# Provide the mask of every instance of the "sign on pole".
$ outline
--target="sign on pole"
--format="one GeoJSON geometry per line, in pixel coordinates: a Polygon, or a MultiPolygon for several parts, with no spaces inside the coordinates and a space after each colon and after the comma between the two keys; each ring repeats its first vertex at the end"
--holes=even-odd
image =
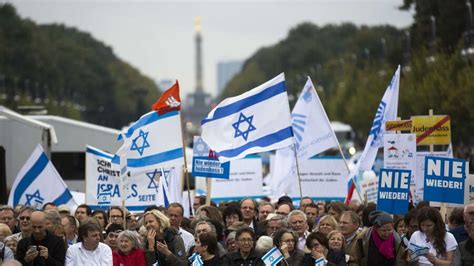
{"type": "Polygon", "coordinates": [[[412,121],[410,120],[398,120],[396,121],[386,121],[386,131],[411,131],[412,127],[412,121]]]}
{"type": "Polygon", "coordinates": [[[415,183],[415,179],[414,175],[416,171],[416,134],[388,134],[384,136],[384,168],[389,169],[395,169],[410,170],[412,174],[411,180],[411,184],[414,185],[415,183]]]}
{"type": "Polygon", "coordinates": [[[451,134],[450,117],[447,115],[438,115],[434,116],[411,116],[412,124],[412,128],[411,132],[416,134],[417,138],[417,145],[447,145],[451,143],[451,134]]]}
{"type": "Polygon", "coordinates": [[[389,169],[381,169],[381,174],[380,174],[378,191],[377,210],[384,211],[393,214],[404,214],[408,211],[408,206],[410,187],[411,170],[389,169]]]}
{"type": "Polygon", "coordinates": [[[425,162],[424,199],[426,201],[433,201],[460,204],[464,204],[464,193],[466,173],[466,163],[464,160],[455,158],[425,157],[425,162]]]}
{"type": "Polygon", "coordinates": [[[220,163],[216,156],[214,152],[211,151],[209,147],[200,136],[194,136],[193,156],[192,171],[192,175],[194,176],[214,178],[220,178],[229,179],[229,174],[230,162],[220,163]]]}

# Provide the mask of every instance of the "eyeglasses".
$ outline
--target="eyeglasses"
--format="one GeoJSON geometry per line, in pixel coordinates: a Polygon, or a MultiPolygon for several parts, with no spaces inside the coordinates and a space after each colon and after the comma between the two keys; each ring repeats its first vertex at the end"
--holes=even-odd
{"type": "Polygon", "coordinates": [[[253,243],[254,242],[253,239],[240,239],[239,242],[244,243],[253,243]]]}
{"type": "Polygon", "coordinates": [[[25,220],[28,221],[31,219],[29,216],[28,216],[21,216],[17,218],[21,221],[25,220]]]}

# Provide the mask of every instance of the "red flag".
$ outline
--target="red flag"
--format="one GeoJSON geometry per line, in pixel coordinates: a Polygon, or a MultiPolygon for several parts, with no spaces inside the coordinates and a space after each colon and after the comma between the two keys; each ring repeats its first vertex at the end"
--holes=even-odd
{"type": "Polygon", "coordinates": [[[152,110],[154,110],[158,112],[158,114],[162,115],[168,112],[173,111],[180,111],[181,101],[179,94],[179,84],[177,80],[176,80],[175,84],[170,87],[169,89],[165,91],[159,99],[151,106],[152,110]]]}

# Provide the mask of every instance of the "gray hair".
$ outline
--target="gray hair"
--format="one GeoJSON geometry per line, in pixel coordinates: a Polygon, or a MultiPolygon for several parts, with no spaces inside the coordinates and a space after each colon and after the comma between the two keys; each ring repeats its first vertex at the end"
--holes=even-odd
{"type": "Polygon", "coordinates": [[[274,215],[270,218],[266,220],[268,224],[269,221],[281,221],[283,225],[283,226],[288,227],[288,222],[286,221],[288,221],[286,217],[280,214],[276,214],[274,215]]]}
{"type": "Polygon", "coordinates": [[[119,233],[118,238],[126,237],[127,238],[132,241],[132,248],[139,248],[141,247],[141,243],[139,234],[136,231],[126,230],[119,233]]]}
{"type": "Polygon", "coordinates": [[[259,254],[264,254],[270,250],[273,246],[273,240],[271,237],[267,236],[262,236],[257,240],[255,248],[256,252],[261,253],[259,254]]]}
{"type": "Polygon", "coordinates": [[[195,232],[197,227],[198,226],[203,224],[207,224],[210,228],[212,232],[216,233],[216,229],[214,225],[211,222],[202,220],[202,221],[197,222],[194,228],[195,228],[195,232]]]}
{"type": "Polygon", "coordinates": [[[298,215],[302,215],[304,219],[305,223],[307,220],[307,218],[305,213],[300,210],[295,210],[291,211],[288,215],[288,220],[291,220],[292,217],[298,215]]]}
{"type": "Polygon", "coordinates": [[[57,210],[51,209],[49,210],[47,210],[43,211],[45,215],[45,220],[47,220],[51,222],[52,224],[57,225],[61,225],[61,217],[57,210]]]}

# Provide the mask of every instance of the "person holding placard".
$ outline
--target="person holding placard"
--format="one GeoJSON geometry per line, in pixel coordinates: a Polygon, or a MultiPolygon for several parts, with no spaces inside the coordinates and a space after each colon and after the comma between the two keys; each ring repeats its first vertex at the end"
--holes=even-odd
{"type": "MultiPolygon", "coordinates": [[[[423,207],[418,211],[417,219],[420,226],[420,231],[416,231],[411,237],[409,246],[414,246],[418,248],[426,248],[429,250],[424,254],[416,257],[415,259],[418,259],[418,265],[451,265],[455,251],[457,247],[457,243],[453,235],[446,231],[446,227],[441,215],[437,209],[430,207],[423,207]]],[[[410,256],[414,253],[414,250],[409,249],[410,256]]]]}

